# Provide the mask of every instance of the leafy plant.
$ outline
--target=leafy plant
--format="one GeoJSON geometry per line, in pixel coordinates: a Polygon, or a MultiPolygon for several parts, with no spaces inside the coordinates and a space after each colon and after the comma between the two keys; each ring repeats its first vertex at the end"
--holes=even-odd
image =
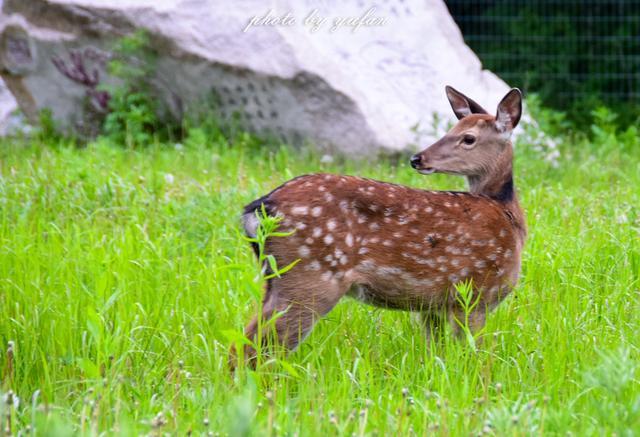
{"type": "Polygon", "coordinates": [[[117,81],[117,85],[106,87],[111,96],[109,103],[109,112],[104,121],[103,133],[117,142],[124,144],[128,147],[134,147],[150,143],[161,125],[158,115],[158,106],[152,79],[155,70],[157,55],[150,46],[149,35],[144,31],[140,30],[132,34],[121,38],[116,44],[113,50],[113,55],[108,64],[108,71],[117,81]]]}
{"type": "Polygon", "coordinates": [[[474,293],[472,284],[469,282],[465,282],[456,285],[456,299],[463,311],[463,319],[461,320],[455,317],[455,321],[459,326],[467,342],[472,349],[476,351],[476,337],[481,333],[474,333],[471,329],[471,320],[472,314],[477,308],[480,302],[480,293],[474,293]]]}
{"type": "MultiPolygon", "coordinates": [[[[288,232],[278,232],[277,229],[282,218],[277,216],[269,216],[263,203],[260,210],[256,210],[255,214],[258,224],[255,237],[244,237],[245,240],[253,244],[257,247],[257,254],[258,262],[262,267],[258,280],[261,283],[284,274],[293,268],[300,260],[296,260],[286,266],[281,268],[277,265],[277,261],[274,256],[266,252],[266,246],[267,240],[271,238],[286,237],[290,236],[296,231],[288,232]]],[[[257,333],[256,338],[261,340],[263,332],[269,332],[266,345],[259,341],[253,341],[253,339],[231,334],[236,342],[236,343],[247,344],[251,345],[257,352],[258,358],[258,366],[260,362],[261,351],[265,346],[273,350],[276,345],[274,340],[273,334],[275,334],[275,322],[285,312],[276,312],[267,320],[258,319],[257,333]]],[[[256,308],[256,313],[261,313],[262,301],[262,292],[254,293],[254,300],[256,308]]],[[[292,374],[296,374],[295,370],[285,362],[278,360],[279,364],[292,374]]],[[[280,350],[275,349],[276,357],[281,356],[280,350]]],[[[243,360],[242,351],[239,360],[243,360]]],[[[237,349],[241,351],[242,347],[237,349]]]]}

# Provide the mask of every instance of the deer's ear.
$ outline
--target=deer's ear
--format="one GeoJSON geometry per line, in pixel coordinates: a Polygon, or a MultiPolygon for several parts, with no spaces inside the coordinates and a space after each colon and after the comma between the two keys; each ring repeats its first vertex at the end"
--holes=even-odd
{"type": "Polygon", "coordinates": [[[522,94],[520,90],[516,88],[512,88],[505,96],[498,105],[496,117],[496,126],[499,132],[504,133],[510,133],[517,125],[521,117],[522,111],[522,94]]]}
{"type": "Polygon", "coordinates": [[[485,114],[489,113],[476,102],[453,88],[450,85],[445,87],[446,94],[454,113],[459,120],[466,116],[472,114],[485,114]]]}

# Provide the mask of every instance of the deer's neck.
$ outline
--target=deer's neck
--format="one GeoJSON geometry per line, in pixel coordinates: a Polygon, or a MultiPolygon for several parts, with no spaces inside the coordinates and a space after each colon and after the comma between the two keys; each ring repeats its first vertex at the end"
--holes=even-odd
{"type": "Polygon", "coordinates": [[[472,194],[483,195],[504,203],[512,201],[517,201],[513,179],[513,150],[509,144],[497,159],[486,166],[482,174],[468,177],[469,189],[472,194]]]}
{"type": "Polygon", "coordinates": [[[519,228],[524,236],[526,232],[526,226],[523,212],[519,204],[513,180],[513,150],[510,144],[496,161],[490,164],[482,175],[468,177],[469,187],[471,193],[488,197],[502,204],[505,210],[509,212],[509,216],[515,226],[519,228]]]}

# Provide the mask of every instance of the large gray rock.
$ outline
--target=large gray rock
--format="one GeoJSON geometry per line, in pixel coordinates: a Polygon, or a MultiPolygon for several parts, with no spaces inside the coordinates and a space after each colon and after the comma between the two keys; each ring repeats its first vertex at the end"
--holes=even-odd
{"type": "Polygon", "coordinates": [[[101,102],[92,92],[93,68],[99,71],[98,81],[109,81],[104,72],[104,59],[115,39],[137,28],[147,29],[159,54],[156,82],[168,108],[176,116],[199,107],[204,96],[219,95],[223,116],[237,111],[244,114],[247,127],[258,132],[270,131],[296,143],[308,139],[322,148],[362,156],[382,149],[397,150],[431,140],[434,114],[447,121],[453,118],[442,88],[448,83],[491,108],[509,88],[497,76],[483,69],[477,57],[464,43],[461,35],[442,0],[409,0],[358,2],[295,0],[264,1],[182,0],[5,0],[0,33],[0,71],[24,113],[33,120],[41,108],[51,108],[56,119],[64,126],[82,130],[86,119],[82,112],[88,91],[95,107],[101,102]],[[84,85],[67,78],[51,60],[57,58],[70,67],[72,50],[88,71],[84,85]],[[310,15],[327,19],[317,29],[312,28],[310,15]],[[363,17],[359,26],[348,17],[363,17]],[[270,17],[281,18],[275,26],[270,17]]]}
{"type": "Polygon", "coordinates": [[[11,132],[15,127],[16,120],[13,114],[17,108],[17,102],[2,80],[0,78],[0,136],[3,136],[11,132]]]}

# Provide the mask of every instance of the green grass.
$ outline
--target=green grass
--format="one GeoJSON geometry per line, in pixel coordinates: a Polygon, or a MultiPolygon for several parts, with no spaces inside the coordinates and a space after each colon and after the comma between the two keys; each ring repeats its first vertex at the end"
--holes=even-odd
{"type": "Polygon", "coordinates": [[[0,393],[15,392],[20,403],[0,403],[0,429],[27,436],[35,427],[39,435],[118,433],[136,435],[144,433],[246,435],[389,435],[417,434],[466,435],[484,433],[499,435],[563,434],[590,435],[634,435],[640,428],[640,159],[636,143],[618,143],[614,136],[602,144],[565,140],[557,168],[549,167],[527,143],[517,148],[516,181],[531,232],[523,256],[523,274],[519,287],[488,319],[485,341],[477,352],[463,342],[447,339],[429,351],[419,323],[412,314],[375,309],[345,298],[321,323],[295,353],[252,372],[244,369],[233,378],[226,370],[228,346],[251,316],[260,297],[259,269],[248,245],[239,234],[240,207],[297,174],[322,171],[356,174],[421,187],[461,189],[465,181],[451,177],[417,175],[404,162],[322,164],[315,154],[283,147],[262,147],[247,135],[239,135],[231,144],[220,137],[206,139],[198,132],[181,148],[158,145],[131,151],[101,141],[84,148],[3,140],[0,153],[0,393]]]}

